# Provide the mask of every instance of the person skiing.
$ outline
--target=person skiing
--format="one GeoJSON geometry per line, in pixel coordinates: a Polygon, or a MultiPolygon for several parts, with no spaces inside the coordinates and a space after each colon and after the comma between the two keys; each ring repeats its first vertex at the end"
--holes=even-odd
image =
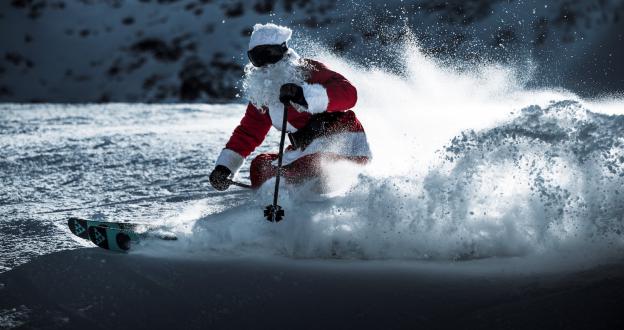
{"type": "MultiPolygon", "coordinates": [[[[372,157],[363,127],[352,110],[357,100],[357,90],[346,78],[317,61],[301,57],[287,45],[293,31],[288,28],[270,23],[255,25],[249,41],[248,56],[250,63],[246,65],[243,88],[249,100],[244,116],[215,162],[215,167],[210,176],[210,183],[217,190],[222,191],[227,189],[246,158],[263,142],[271,126],[281,129],[285,103],[287,107],[287,132],[291,145],[287,147],[283,155],[283,165],[281,174],[287,183],[298,184],[310,179],[323,177],[323,163],[343,160],[358,164],[366,164],[372,157]]],[[[251,187],[255,189],[276,175],[276,153],[264,153],[255,157],[250,164],[251,187]]]]}

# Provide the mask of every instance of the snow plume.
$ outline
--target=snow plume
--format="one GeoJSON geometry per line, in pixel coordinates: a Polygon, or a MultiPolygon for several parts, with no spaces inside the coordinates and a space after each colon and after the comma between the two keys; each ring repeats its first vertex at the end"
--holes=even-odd
{"type": "Polygon", "coordinates": [[[283,59],[274,64],[270,64],[262,67],[256,67],[249,63],[245,66],[245,74],[243,82],[243,88],[245,97],[261,111],[263,111],[262,107],[280,106],[279,93],[281,85],[288,83],[302,84],[305,78],[304,77],[303,63],[300,56],[290,48],[283,59]]]}
{"type": "Polygon", "coordinates": [[[531,106],[521,110],[518,116],[508,122],[480,131],[466,131],[452,139],[438,154],[441,158],[421,175],[398,175],[384,177],[363,177],[344,205],[339,207],[343,212],[354,211],[347,222],[332,215],[327,217],[341,235],[347,234],[339,225],[348,225],[358,238],[348,237],[342,245],[341,254],[372,258],[403,258],[464,259],[531,255],[556,252],[584,254],[594,249],[600,250],[600,254],[622,252],[624,227],[624,197],[621,192],[624,182],[624,116],[609,116],[592,113],[574,101],[558,101],[545,107],[531,106]]]}
{"type": "Polygon", "coordinates": [[[194,251],[212,251],[217,254],[273,254],[301,258],[392,259],[460,260],[481,258],[555,255],[598,260],[621,254],[624,248],[624,114],[621,99],[609,100],[610,115],[593,112],[588,106],[601,104],[601,100],[585,101],[564,90],[528,90],[523,87],[524,73],[494,63],[457,72],[423,55],[414,44],[408,44],[402,55],[404,70],[400,75],[374,68],[362,68],[327,53],[318,53],[314,56],[351,80],[358,89],[359,100],[355,110],[367,131],[374,158],[366,173],[359,175],[344,164],[336,165],[337,181],[355,177],[355,182],[344,196],[310,203],[299,188],[288,188],[279,196],[287,219],[275,225],[262,220],[261,209],[271,201],[272,183],[259,191],[254,202],[198,221],[188,247],[194,251]]]}

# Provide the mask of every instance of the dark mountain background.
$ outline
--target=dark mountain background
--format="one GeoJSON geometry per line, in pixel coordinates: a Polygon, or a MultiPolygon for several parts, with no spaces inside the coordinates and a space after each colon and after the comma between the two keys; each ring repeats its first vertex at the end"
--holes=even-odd
{"type": "Polygon", "coordinates": [[[239,80],[246,62],[247,39],[254,23],[273,22],[289,26],[295,30],[293,45],[303,55],[314,55],[310,45],[316,45],[365,66],[378,66],[401,73],[401,64],[396,55],[405,40],[414,36],[424,52],[460,69],[485,61],[501,62],[534,72],[528,86],[564,87],[584,96],[594,97],[624,91],[623,0],[550,1],[476,0],[440,0],[344,1],[274,0],[229,1],[192,0],[4,0],[0,4],[0,102],[177,102],[220,102],[236,100],[239,80]]]}

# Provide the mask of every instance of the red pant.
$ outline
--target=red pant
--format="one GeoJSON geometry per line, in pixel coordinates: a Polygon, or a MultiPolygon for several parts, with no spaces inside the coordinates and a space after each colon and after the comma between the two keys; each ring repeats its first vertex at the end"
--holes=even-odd
{"type": "MultiPolygon", "coordinates": [[[[321,165],[323,161],[331,161],[346,160],[365,165],[368,161],[368,157],[362,156],[355,156],[353,157],[322,153],[314,153],[316,154],[307,155],[300,158],[287,165],[283,166],[281,175],[287,182],[292,184],[300,183],[308,179],[322,176],[322,167],[321,165]]],[[[253,159],[250,165],[250,177],[252,188],[258,188],[269,179],[275,176],[278,168],[271,163],[278,158],[278,154],[272,153],[265,153],[259,155],[253,159]]]]}

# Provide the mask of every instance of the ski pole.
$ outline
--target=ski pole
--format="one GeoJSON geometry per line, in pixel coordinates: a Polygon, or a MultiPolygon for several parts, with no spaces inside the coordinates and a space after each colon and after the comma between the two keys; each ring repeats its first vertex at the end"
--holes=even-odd
{"type": "Polygon", "coordinates": [[[276,174],[275,188],[274,193],[273,200],[273,204],[266,207],[264,211],[264,215],[268,221],[272,222],[276,222],[281,221],[284,215],[284,211],[281,206],[278,205],[279,185],[282,168],[282,162],[284,145],[287,126],[287,104],[288,103],[284,102],[284,107],[281,134],[278,157],[278,164],[276,174]]]}
{"type": "Polygon", "coordinates": [[[247,184],[242,183],[234,181],[230,179],[228,179],[229,184],[232,185],[237,186],[242,188],[251,189],[252,189],[252,186],[247,184]]]}

